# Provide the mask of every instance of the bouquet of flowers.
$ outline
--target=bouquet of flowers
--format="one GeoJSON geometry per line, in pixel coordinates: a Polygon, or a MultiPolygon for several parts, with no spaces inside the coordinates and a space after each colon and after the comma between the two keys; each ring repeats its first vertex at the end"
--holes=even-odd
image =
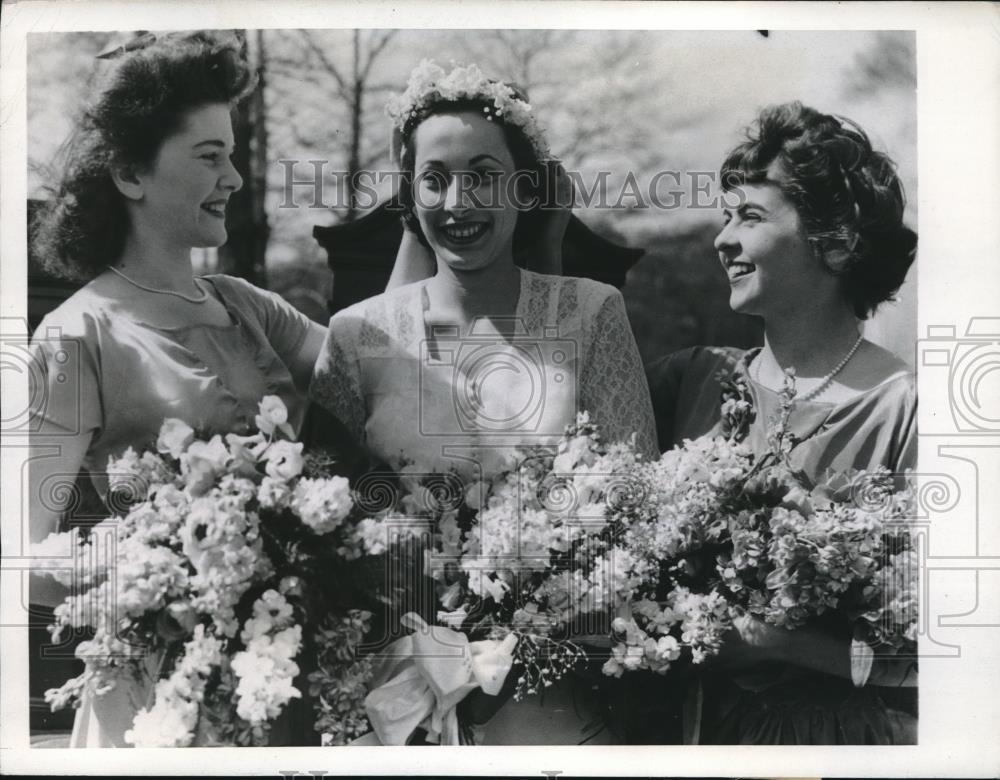
{"type": "Polygon", "coordinates": [[[366,517],[353,528],[352,543],[367,574],[368,587],[380,603],[376,617],[379,650],[367,659],[373,664],[372,689],[363,703],[374,733],[365,739],[371,744],[407,744],[421,728],[428,742],[460,743],[457,705],[476,687],[497,695],[512,664],[513,638],[509,631],[467,630],[457,605],[460,594],[458,563],[466,534],[474,519],[479,485],[468,486],[456,473],[421,473],[411,463],[396,471],[372,471],[357,479],[355,496],[366,517]]]}
{"type": "Polygon", "coordinates": [[[78,703],[85,690],[98,697],[118,685],[130,685],[147,694],[147,705],[138,711],[125,740],[137,746],[185,746],[193,744],[265,745],[272,725],[292,700],[302,696],[303,660],[317,658],[307,683],[317,711],[316,727],[330,742],[343,742],[367,729],[361,704],[370,670],[356,652],[370,620],[369,613],[351,608],[352,592],[345,562],[357,555],[355,499],[347,479],[335,473],[331,461],[303,454],[303,444],[291,442],[286,408],[275,395],[262,399],[253,436],[217,435],[202,441],[183,421],[168,418],[161,427],[155,451],[127,452],[109,461],[109,491],[133,498],[127,512],[102,521],[83,537],[74,532],[45,540],[44,549],[73,544],[77,560],[93,560],[99,546],[112,550],[103,562],[63,581],[75,589],[56,610],[52,634],[90,627],[94,637],[79,644],[76,655],[87,663],[84,673],[45,695],[54,709],[78,703]]]}
{"type": "Polygon", "coordinates": [[[474,637],[516,637],[514,656],[520,670],[513,692],[516,700],[547,687],[588,656],[581,645],[606,644],[610,621],[649,576],[652,564],[643,556],[638,556],[625,544],[627,530],[637,515],[648,510],[647,500],[633,474],[642,462],[632,442],[607,445],[587,413],[581,413],[574,424],[568,425],[556,449],[538,448],[521,451],[517,467],[468,488],[466,506],[477,510],[461,529],[436,572],[445,585],[438,619],[474,637]]]}
{"type": "MultiPolygon", "coordinates": [[[[641,459],[632,443],[606,445],[586,413],[566,430],[556,449],[532,448],[518,452],[514,467],[483,481],[464,483],[457,474],[422,474],[406,466],[397,474],[372,474],[357,480],[356,493],[371,512],[371,497],[380,497],[378,509],[355,527],[359,550],[382,559],[382,566],[410,584],[410,604],[416,578],[431,584],[431,607],[401,615],[402,624],[416,631],[389,645],[376,661],[378,683],[368,698],[368,714],[381,741],[403,745],[417,724],[425,728],[431,741],[458,743],[457,703],[478,688],[492,697],[482,708],[488,710],[506,700],[505,692],[519,699],[551,684],[588,656],[581,645],[592,642],[607,643],[611,611],[626,600],[641,579],[620,540],[632,514],[643,504],[628,476],[641,459]],[[464,662],[434,662],[432,658],[458,654],[464,662]],[[430,710],[415,703],[436,701],[430,710]]],[[[396,606],[395,590],[387,576],[383,594],[389,608],[396,606]]]]}
{"type": "Polygon", "coordinates": [[[915,650],[917,588],[915,556],[907,519],[912,516],[913,496],[909,486],[898,487],[884,470],[829,475],[821,484],[812,485],[790,465],[789,454],[797,444],[787,425],[794,397],[794,374],[789,374],[782,395],[781,412],[768,428],[768,451],[756,459],[744,441],[754,414],[748,387],[739,376],[723,383],[721,434],[694,440],[664,454],[659,462],[638,466],[635,479],[646,485],[655,511],[638,514],[626,534],[626,547],[634,556],[644,556],[655,576],[643,579],[629,617],[618,618],[614,628],[618,641],[604,670],[615,677],[627,670],[648,669],[662,673],[688,648],[695,664],[718,652],[735,616],[750,613],[773,625],[794,629],[825,614],[852,622],[854,634],[852,658],[856,685],[864,684],[870,672],[874,650],[902,653],[915,650]]]}

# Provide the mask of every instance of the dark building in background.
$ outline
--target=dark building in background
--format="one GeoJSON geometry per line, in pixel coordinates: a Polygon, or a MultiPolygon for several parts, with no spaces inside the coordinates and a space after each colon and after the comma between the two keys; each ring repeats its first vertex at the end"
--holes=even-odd
{"type": "MultiPolygon", "coordinates": [[[[393,200],[384,203],[357,220],[328,227],[318,226],[313,229],[314,236],[327,253],[329,265],[333,273],[333,285],[330,303],[330,314],[383,291],[389,279],[403,232],[397,202],[393,200]]],[[[643,250],[620,246],[597,234],[574,215],[568,225],[563,246],[563,272],[568,276],[591,278],[620,288],[624,285],[627,272],[643,255],[643,250]]]]}

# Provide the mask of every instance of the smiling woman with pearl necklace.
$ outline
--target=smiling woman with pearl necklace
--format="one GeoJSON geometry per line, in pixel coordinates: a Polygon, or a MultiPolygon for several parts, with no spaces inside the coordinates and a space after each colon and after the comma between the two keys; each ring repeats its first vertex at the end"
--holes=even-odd
{"type": "MultiPolygon", "coordinates": [[[[304,391],[325,332],[276,295],[224,274],[195,278],[191,263],[191,248],[221,246],[226,240],[225,214],[228,198],[243,185],[230,159],[234,146],[230,109],[252,90],[255,80],[234,37],[201,32],[146,36],[107,55],[105,82],[77,124],[64,173],[37,224],[35,251],[49,272],[87,283],[39,324],[33,343],[30,532],[32,542],[41,540],[69,520],[66,502],[76,491],[46,487],[85,470],[102,499],[107,499],[106,463],[130,447],[140,452],[152,447],[164,418],[179,418],[206,435],[248,431],[263,395],[280,395],[297,432],[304,410],[304,391]]],[[[147,704],[155,680],[157,656],[150,654],[144,677],[100,695],[87,691],[78,710],[70,743],[74,747],[128,747],[123,738],[136,712],[147,704]]],[[[56,605],[66,595],[49,578],[32,579],[31,602],[56,605]]]]}
{"type": "MultiPolygon", "coordinates": [[[[904,195],[890,158],[873,149],[866,135],[856,124],[791,102],[763,110],[747,139],[730,153],[720,170],[727,204],[715,247],[730,284],[730,305],[735,311],[760,317],[764,324],[764,346],[747,351],[718,347],[693,347],[651,364],[648,371],[661,449],[719,430],[720,378],[738,374],[747,379],[756,412],[747,440],[754,453],[766,453],[768,422],[778,414],[786,371],[794,368],[796,391],[788,424],[798,443],[790,454],[792,466],[816,483],[829,471],[871,470],[881,466],[896,474],[916,465],[916,396],[913,376],[901,360],[862,336],[860,324],[899,289],[915,256],[916,234],[903,225],[904,195]]],[[[820,628],[789,632],[750,618],[739,623],[737,636],[714,668],[706,668],[702,741],[719,744],[913,743],[916,738],[916,673],[909,662],[877,659],[868,687],[856,690],[851,683],[850,636],[820,628]]]]}

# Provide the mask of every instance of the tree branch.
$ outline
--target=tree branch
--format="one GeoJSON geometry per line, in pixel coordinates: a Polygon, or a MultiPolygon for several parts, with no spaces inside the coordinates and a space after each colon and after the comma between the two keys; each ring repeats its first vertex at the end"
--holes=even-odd
{"type": "Polygon", "coordinates": [[[383,35],[379,41],[370,47],[367,59],[362,69],[361,79],[366,82],[370,75],[371,69],[374,63],[384,50],[388,44],[398,31],[396,30],[388,30],[383,35]]]}
{"type": "Polygon", "coordinates": [[[331,74],[336,81],[338,85],[341,98],[350,103],[353,99],[351,91],[334,63],[328,58],[323,50],[315,41],[307,30],[300,30],[300,32],[310,50],[319,61],[323,68],[331,74]]]}

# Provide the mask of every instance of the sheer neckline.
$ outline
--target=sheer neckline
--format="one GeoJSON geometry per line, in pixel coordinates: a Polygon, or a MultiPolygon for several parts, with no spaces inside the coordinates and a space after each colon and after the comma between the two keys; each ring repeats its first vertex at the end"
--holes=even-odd
{"type": "MultiPolygon", "coordinates": [[[[529,280],[528,276],[531,272],[518,268],[518,298],[512,318],[515,323],[515,333],[511,335],[515,338],[520,335],[528,335],[525,321],[525,309],[529,280]],[[521,323],[520,329],[516,324],[521,323]]],[[[422,281],[419,286],[419,292],[416,302],[416,322],[420,323],[420,330],[426,343],[431,343],[435,340],[430,328],[427,323],[426,314],[430,309],[429,295],[427,288],[431,278],[422,281]]],[[[509,337],[499,336],[509,342],[509,337]]],[[[483,316],[477,314],[477,318],[483,316]]]]}

